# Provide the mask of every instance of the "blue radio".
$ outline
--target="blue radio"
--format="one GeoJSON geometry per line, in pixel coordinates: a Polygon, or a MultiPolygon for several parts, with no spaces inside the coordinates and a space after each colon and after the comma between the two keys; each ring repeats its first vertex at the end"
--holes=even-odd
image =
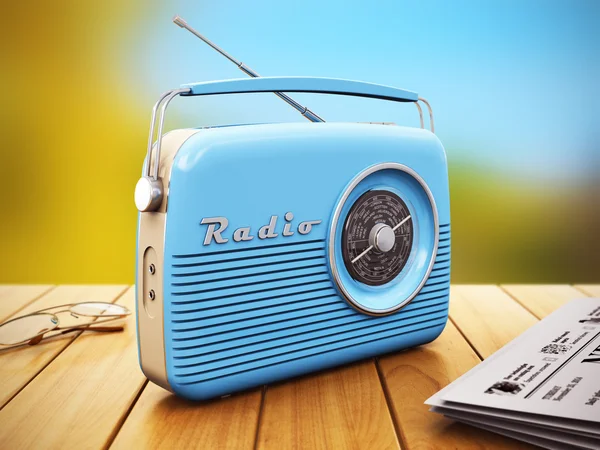
{"type": "Polygon", "coordinates": [[[431,131],[383,124],[328,123],[287,96],[286,92],[310,92],[359,96],[420,105],[417,93],[369,83],[336,79],[293,77],[256,77],[252,78],[190,84],[165,93],[154,107],[147,156],[134,196],[139,213],[136,285],[140,364],[148,379],[188,399],[206,399],[433,341],[442,331],[447,320],[450,276],[450,220],[447,163],[442,144],[431,131]],[[175,130],[163,135],[164,114],[170,100],[177,97],[273,91],[305,115],[312,123],[244,125],[175,130]],[[158,135],[154,145],[154,127],[158,115],[158,135]]]}

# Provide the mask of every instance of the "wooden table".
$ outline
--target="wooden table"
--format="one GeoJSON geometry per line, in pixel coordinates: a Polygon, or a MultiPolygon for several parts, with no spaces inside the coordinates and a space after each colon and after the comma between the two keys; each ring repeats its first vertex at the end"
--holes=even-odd
{"type": "MultiPolygon", "coordinates": [[[[378,449],[465,448],[508,449],[528,447],[515,441],[453,422],[429,412],[423,401],[533,325],[537,321],[570,300],[586,296],[600,296],[600,285],[480,285],[476,286],[452,286],[450,320],[443,334],[433,343],[417,348],[206,403],[193,403],[178,398],[147,381],[138,367],[134,317],[130,317],[126,331],[118,333],[95,334],[89,332],[69,335],[35,346],[0,352],[0,449],[45,448],[168,448],[239,449],[335,448],[378,449]]],[[[133,288],[126,286],[4,286],[0,285],[0,321],[58,304],[87,301],[111,301],[134,307],[133,288]]]]}

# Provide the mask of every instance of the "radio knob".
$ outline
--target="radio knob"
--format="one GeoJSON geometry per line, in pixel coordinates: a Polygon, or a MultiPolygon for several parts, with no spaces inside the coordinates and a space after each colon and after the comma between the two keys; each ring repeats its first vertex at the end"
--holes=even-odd
{"type": "Polygon", "coordinates": [[[372,229],[369,236],[369,243],[377,250],[384,253],[390,251],[393,247],[395,243],[395,234],[391,226],[381,223],[377,223],[372,229]]]}
{"type": "Polygon", "coordinates": [[[137,209],[141,212],[148,212],[157,210],[162,202],[162,192],[163,188],[162,181],[145,176],[140,178],[136,185],[134,197],[137,209]]]}

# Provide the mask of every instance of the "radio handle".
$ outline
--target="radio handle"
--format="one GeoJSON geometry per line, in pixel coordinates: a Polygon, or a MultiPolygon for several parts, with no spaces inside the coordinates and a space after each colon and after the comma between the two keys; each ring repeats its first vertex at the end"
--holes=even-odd
{"type": "Polygon", "coordinates": [[[422,100],[429,110],[431,130],[433,132],[433,114],[429,103],[414,92],[388,86],[365,82],[341,79],[310,77],[260,77],[262,78],[236,79],[203,82],[183,85],[178,89],[168,91],[161,96],[153,108],[144,175],[137,183],[135,191],[135,202],[140,212],[154,211],[159,207],[162,201],[163,191],[162,183],[158,177],[163,128],[166,109],[171,100],[178,95],[185,96],[219,95],[245,93],[276,92],[300,92],[355,96],[372,98],[398,102],[413,102],[417,106],[420,117],[421,128],[424,128],[422,110],[418,102],[422,100]],[[159,122],[153,169],[151,174],[152,143],[154,136],[156,117],[160,106],[159,122]]]}
{"type": "MultiPolygon", "coordinates": [[[[431,131],[435,133],[433,111],[428,101],[414,92],[388,86],[358,81],[342,79],[311,77],[262,77],[252,79],[234,79],[204,82],[182,85],[181,88],[190,88],[191,92],[183,96],[268,92],[301,92],[320,93],[355,96],[366,97],[399,102],[414,102],[418,110],[421,128],[425,128],[422,110],[418,102],[423,102],[428,109],[431,131]]],[[[305,112],[310,110],[304,108],[305,112]]]]}
{"type": "Polygon", "coordinates": [[[261,77],[259,78],[222,80],[187,84],[181,86],[181,89],[190,89],[189,93],[182,93],[181,96],[211,95],[245,93],[274,92],[302,92],[332,94],[367,97],[399,102],[417,102],[419,97],[417,93],[393,87],[358,81],[342,79],[311,77],[261,77]]]}

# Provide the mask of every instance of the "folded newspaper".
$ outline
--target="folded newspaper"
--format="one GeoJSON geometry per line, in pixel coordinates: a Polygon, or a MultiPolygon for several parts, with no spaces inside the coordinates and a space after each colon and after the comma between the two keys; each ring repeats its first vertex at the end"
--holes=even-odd
{"type": "Polygon", "coordinates": [[[549,449],[600,449],[600,298],[585,298],[570,302],[541,321],[480,364],[426,401],[432,411],[443,414],[453,419],[549,449]]]}

